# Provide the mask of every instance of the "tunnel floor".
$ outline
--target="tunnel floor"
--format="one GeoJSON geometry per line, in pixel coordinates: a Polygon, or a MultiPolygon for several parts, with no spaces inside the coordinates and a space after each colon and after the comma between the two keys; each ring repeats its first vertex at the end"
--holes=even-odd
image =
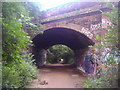
{"type": "Polygon", "coordinates": [[[61,64],[58,63],[54,64],[44,64],[44,66],[40,66],[39,69],[44,68],[55,68],[59,67],[64,68],[74,68],[75,66],[76,65],[68,64],[61,64]]]}
{"type": "Polygon", "coordinates": [[[57,65],[59,64],[55,65],[56,64],[52,65],[51,65],[43,67],[39,69],[39,74],[37,78],[38,79],[33,80],[31,85],[30,88],[82,88],[83,86],[82,82],[86,80],[87,80],[87,76],[81,71],[77,70],[76,68],[66,67],[68,65],[61,66],[63,65],[57,65]]]}

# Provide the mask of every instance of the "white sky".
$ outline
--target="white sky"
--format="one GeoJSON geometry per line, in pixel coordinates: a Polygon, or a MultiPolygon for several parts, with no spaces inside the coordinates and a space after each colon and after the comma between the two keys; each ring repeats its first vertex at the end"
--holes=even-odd
{"type": "Polygon", "coordinates": [[[41,9],[44,10],[55,7],[61,5],[71,2],[79,1],[81,0],[36,0],[41,3],[41,9]]]}
{"type": "Polygon", "coordinates": [[[105,1],[105,2],[108,2],[108,1],[114,1],[114,2],[118,2],[119,0],[26,0],[31,2],[32,1],[32,2],[40,2],[40,4],[37,4],[37,5],[40,5],[41,8],[41,10],[46,10],[51,8],[56,7],[70,2],[77,2],[80,1],[80,2],[96,2],[97,1],[97,2],[104,2],[105,1]],[[41,5],[40,5],[41,4],[41,5]]]}
{"type": "MultiPolygon", "coordinates": [[[[71,2],[79,2],[77,1],[84,2],[97,2],[95,1],[100,2],[109,2],[107,1],[113,2],[117,2],[120,0],[26,0],[24,1],[35,2],[39,2],[42,4],[40,5],[39,3],[38,6],[39,4],[42,10],[50,9],[51,8],[65,4],[71,2]]],[[[0,0],[0,1],[4,2],[2,1],[7,2],[9,1],[14,2],[20,2],[25,0],[0,0]]]]}

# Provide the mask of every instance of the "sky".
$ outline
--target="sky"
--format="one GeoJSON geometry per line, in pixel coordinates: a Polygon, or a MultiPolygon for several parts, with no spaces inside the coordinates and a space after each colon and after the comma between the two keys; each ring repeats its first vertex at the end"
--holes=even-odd
{"type": "MultiPolygon", "coordinates": [[[[78,1],[83,2],[88,2],[101,1],[113,1],[111,0],[28,0],[28,1],[41,2],[38,4],[40,4],[39,8],[40,6],[41,10],[45,10],[59,6],[70,2],[80,2],[78,1]]],[[[115,1],[119,1],[117,0],[112,0],[115,1]]]]}
{"type": "Polygon", "coordinates": [[[79,0],[38,0],[36,1],[40,2],[42,11],[43,10],[46,10],[51,8],[59,6],[70,2],[81,1],[79,0]]]}

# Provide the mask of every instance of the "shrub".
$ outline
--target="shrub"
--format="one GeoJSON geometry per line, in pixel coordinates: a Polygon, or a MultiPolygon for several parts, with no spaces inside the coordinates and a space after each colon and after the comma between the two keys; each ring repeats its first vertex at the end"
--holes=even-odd
{"type": "Polygon", "coordinates": [[[101,37],[97,37],[98,40],[101,40],[101,43],[98,44],[94,47],[97,47],[101,49],[102,50],[104,50],[100,52],[104,52],[104,57],[100,59],[105,62],[107,66],[106,70],[104,70],[105,68],[100,70],[100,73],[95,76],[93,76],[89,77],[87,81],[83,82],[84,83],[84,87],[87,88],[118,88],[118,80],[119,82],[118,73],[118,63],[120,63],[119,60],[120,55],[119,54],[119,46],[118,48],[119,44],[118,41],[120,38],[118,30],[120,18],[118,18],[118,7],[117,9],[113,3],[108,3],[106,4],[110,6],[111,7],[108,7],[114,10],[109,13],[104,13],[104,15],[108,16],[110,19],[112,23],[112,25],[107,27],[108,28],[103,28],[106,29],[108,31],[105,36],[101,37]]]}
{"type": "Polygon", "coordinates": [[[118,88],[118,67],[116,66],[113,68],[108,68],[105,70],[101,70],[101,71],[98,75],[89,77],[88,80],[83,82],[85,88],[118,88]]]}
{"type": "Polygon", "coordinates": [[[36,77],[37,73],[36,67],[32,64],[32,56],[26,51],[26,47],[32,45],[31,42],[30,38],[27,33],[22,29],[23,25],[26,21],[27,17],[29,18],[25,8],[24,3],[18,2],[3,2],[2,5],[2,20],[3,34],[2,36],[3,40],[2,44],[3,48],[2,53],[3,58],[2,63],[2,87],[5,88],[25,88],[29,84],[32,79],[36,77]],[[28,54],[24,57],[22,55],[23,50],[24,52],[25,50],[28,54]]]}
{"type": "Polygon", "coordinates": [[[33,64],[27,61],[22,60],[24,61],[22,61],[17,63],[13,62],[15,63],[11,63],[11,65],[7,66],[3,66],[2,71],[3,79],[3,83],[2,81],[3,85],[2,87],[5,88],[24,88],[28,86],[30,82],[33,78],[36,78],[37,74],[36,67],[32,65],[33,64]]]}

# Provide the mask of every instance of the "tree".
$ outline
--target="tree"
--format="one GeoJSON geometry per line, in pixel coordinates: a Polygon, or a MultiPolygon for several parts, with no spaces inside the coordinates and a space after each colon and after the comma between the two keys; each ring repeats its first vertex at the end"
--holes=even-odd
{"type": "Polygon", "coordinates": [[[32,78],[35,78],[37,74],[36,67],[31,63],[31,59],[32,59],[30,54],[26,54],[25,58],[22,54],[23,51],[26,50],[27,45],[31,45],[32,40],[31,42],[29,35],[23,29],[23,25],[29,16],[29,12],[28,14],[24,5],[24,3],[18,2],[3,2],[2,5],[2,21],[3,34],[2,36],[3,40],[2,44],[3,48],[2,53],[3,58],[2,63],[3,67],[2,68],[2,81],[3,79],[2,86],[4,88],[23,88],[27,86],[32,78]],[[24,20],[24,23],[23,22],[24,20]]]}
{"type": "Polygon", "coordinates": [[[41,22],[40,18],[41,16],[40,11],[40,7],[37,6],[39,5],[35,2],[25,2],[24,5],[29,14],[29,18],[27,18],[27,24],[26,22],[22,22],[24,23],[23,26],[24,30],[26,30],[26,33],[27,31],[32,38],[36,36],[37,34],[42,33],[43,33],[44,28],[42,24],[41,26],[41,22]]]}

